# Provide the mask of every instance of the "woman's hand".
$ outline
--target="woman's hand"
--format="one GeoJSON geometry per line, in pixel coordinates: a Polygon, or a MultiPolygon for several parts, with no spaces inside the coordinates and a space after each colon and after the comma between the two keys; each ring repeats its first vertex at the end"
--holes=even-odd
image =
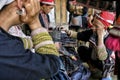
{"type": "Polygon", "coordinates": [[[22,0],[16,0],[17,2],[17,7],[20,9],[22,9],[22,2],[23,4],[22,0]]]}
{"type": "MultiPolygon", "coordinates": [[[[39,26],[40,27],[41,26],[39,20],[39,19],[38,15],[39,17],[40,5],[38,0],[24,0],[23,2],[23,6],[25,10],[25,12],[21,15],[20,16],[20,20],[24,23],[28,24],[32,30],[33,29],[34,29],[38,27],[39,26]]],[[[20,0],[18,0],[18,1],[19,1],[20,0]]]]}
{"type": "Polygon", "coordinates": [[[98,37],[101,36],[99,37],[104,37],[105,33],[105,29],[103,28],[105,27],[103,23],[102,25],[102,23],[99,19],[95,19],[93,22],[94,28],[98,35],[98,37]]]}
{"type": "Polygon", "coordinates": [[[97,48],[97,55],[99,60],[105,60],[106,59],[108,55],[106,49],[104,42],[105,29],[103,28],[105,27],[104,24],[103,25],[99,19],[95,19],[93,23],[94,26],[96,26],[96,30],[98,37],[98,41],[97,45],[98,43],[97,48]]]}

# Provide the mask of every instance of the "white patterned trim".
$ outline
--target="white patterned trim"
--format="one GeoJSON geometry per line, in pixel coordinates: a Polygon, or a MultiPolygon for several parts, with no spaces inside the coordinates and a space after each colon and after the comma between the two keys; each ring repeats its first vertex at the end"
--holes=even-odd
{"type": "Polygon", "coordinates": [[[39,49],[37,48],[44,46],[48,44],[54,44],[54,42],[52,41],[44,41],[40,43],[35,46],[35,49],[39,49]]]}
{"type": "Polygon", "coordinates": [[[49,32],[44,28],[38,28],[36,29],[31,32],[31,36],[33,36],[40,33],[47,32],[49,32]]]}

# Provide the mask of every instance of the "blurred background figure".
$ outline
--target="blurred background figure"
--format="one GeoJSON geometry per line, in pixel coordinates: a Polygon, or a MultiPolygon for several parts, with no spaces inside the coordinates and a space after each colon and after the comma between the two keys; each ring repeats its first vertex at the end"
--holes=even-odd
{"type": "Polygon", "coordinates": [[[53,9],[55,5],[54,0],[40,0],[41,9],[40,10],[39,19],[41,23],[44,28],[49,29],[50,23],[50,21],[48,13],[53,9]]]}

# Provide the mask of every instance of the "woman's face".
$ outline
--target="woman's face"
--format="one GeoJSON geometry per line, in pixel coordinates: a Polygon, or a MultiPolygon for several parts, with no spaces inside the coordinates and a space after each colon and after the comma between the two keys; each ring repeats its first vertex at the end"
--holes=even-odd
{"type": "Polygon", "coordinates": [[[55,7],[52,5],[43,5],[42,7],[45,14],[47,14],[55,7]]]}

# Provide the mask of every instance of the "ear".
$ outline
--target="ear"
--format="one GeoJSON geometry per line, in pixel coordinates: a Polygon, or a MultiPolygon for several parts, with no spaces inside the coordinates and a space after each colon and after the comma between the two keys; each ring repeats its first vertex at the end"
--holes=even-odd
{"type": "Polygon", "coordinates": [[[15,0],[17,1],[17,5],[19,9],[22,9],[23,0],[15,0]]]}

